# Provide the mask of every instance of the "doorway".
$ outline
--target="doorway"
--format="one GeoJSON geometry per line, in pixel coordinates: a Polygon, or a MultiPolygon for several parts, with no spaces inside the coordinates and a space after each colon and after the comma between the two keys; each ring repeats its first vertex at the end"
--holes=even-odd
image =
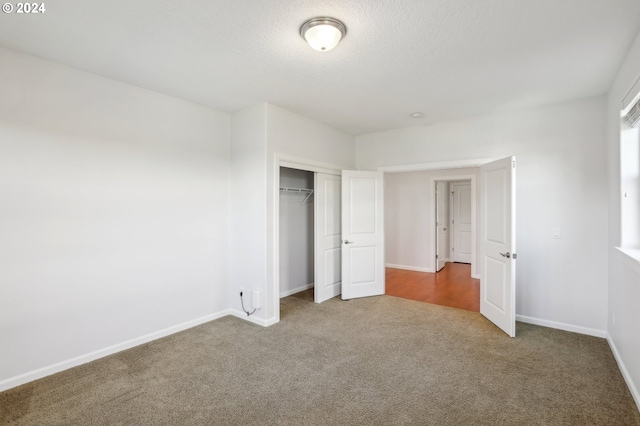
{"type": "Polygon", "coordinates": [[[436,181],[436,186],[434,207],[436,216],[434,237],[436,245],[435,256],[436,272],[441,271],[448,262],[472,264],[473,255],[472,242],[475,238],[473,234],[474,230],[472,216],[472,203],[471,179],[462,181],[436,181]]]}
{"type": "Polygon", "coordinates": [[[280,261],[279,268],[280,283],[279,292],[279,299],[314,288],[314,173],[309,171],[280,167],[279,223],[279,257],[280,261]]]}
{"type": "Polygon", "coordinates": [[[314,302],[318,294],[316,290],[318,264],[317,256],[319,252],[316,246],[318,241],[324,242],[316,237],[317,219],[316,209],[323,201],[316,191],[318,183],[317,175],[331,176],[340,180],[341,169],[295,159],[286,159],[276,155],[274,175],[275,175],[274,208],[274,270],[273,280],[274,290],[274,314],[276,323],[287,313],[281,311],[280,299],[286,297],[295,297],[303,303],[314,302]]]}
{"type": "Polygon", "coordinates": [[[314,171],[282,166],[279,169],[278,224],[278,280],[279,298],[305,293],[305,297],[319,303],[341,294],[342,285],[341,278],[341,178],[339,174],[314,171]]]}
{"type": "Polygon", "coordinates": [[[480,170],[477,166],[468,168],[387,173],[385,177],[386,222],[387,254],[386,260],[387,294],[479,312],[480,285],[476,262],[476,221],[477,207],[476,184],[480,170]]]}

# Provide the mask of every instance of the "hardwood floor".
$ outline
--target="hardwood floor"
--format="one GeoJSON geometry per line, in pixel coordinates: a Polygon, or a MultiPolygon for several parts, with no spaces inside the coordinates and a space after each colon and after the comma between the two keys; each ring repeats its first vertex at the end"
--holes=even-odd
{"type": "Polygon", "coordinates": [[[478,279],[471,278],[471,265],[458,263],[448,263],[439,273],[430,273],[411,271],[398,269],[386,268],[386,294],[399,297],[477,312],[479,312],[480,296],[480,284],[478,279]]]}

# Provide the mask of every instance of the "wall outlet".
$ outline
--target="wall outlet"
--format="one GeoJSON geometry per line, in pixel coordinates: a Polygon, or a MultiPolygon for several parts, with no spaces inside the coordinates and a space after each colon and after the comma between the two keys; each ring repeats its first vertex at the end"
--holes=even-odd
{"type": "Polygon", "coordinates": [[[260,290],[253,290],[252,295],[252,304],[254,309],[260,309],[261,305],[261,294],[260,290]]]}

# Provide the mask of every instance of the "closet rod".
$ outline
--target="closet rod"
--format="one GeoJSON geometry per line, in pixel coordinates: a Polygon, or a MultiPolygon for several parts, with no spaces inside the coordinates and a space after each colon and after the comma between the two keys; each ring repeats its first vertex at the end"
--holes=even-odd
{"type": "Polygon", "coordinates": [[[312,193],[313,191],[313,189],[306,189],[296,188],[280,187],[281,192],[282,191],[289,192],[308,192],[312,193]]]}

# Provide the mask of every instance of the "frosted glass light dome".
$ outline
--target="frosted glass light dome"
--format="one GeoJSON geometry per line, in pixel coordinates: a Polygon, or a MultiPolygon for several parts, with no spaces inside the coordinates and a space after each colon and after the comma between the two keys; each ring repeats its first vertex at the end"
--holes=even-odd
{"type": "Polygon", "coordinates": [[[308,43],[312,48],[318,51],[328,51],[334,48],[346,34],[346,26],[341,22],[335,18],[323,17],[310,19],[300,27],[300,34],[308,43]]]}

